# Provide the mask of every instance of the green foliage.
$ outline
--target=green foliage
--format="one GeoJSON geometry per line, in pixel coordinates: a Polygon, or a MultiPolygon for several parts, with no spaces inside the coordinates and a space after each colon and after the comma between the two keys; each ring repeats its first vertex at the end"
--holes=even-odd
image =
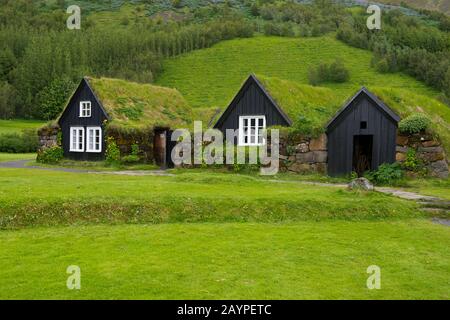
{"type": "Polygon", "coordinates": [[[137,144],[133,144],[131,147],[132,150],[130,155],[125,156],[121,158],[121,162],[125,164],[132,164],[137,163],[140,161],[139,154],[139,147],[137,144]]]}
{"type": "Polygon", "coordinates": [[[41,163],[48,164],[56,164],[60,162],[63,158],[64,154],[63,149],[59,146],[52,146],[54,147],[45,148],[38,151],[36,161],[41,163]]]}
{"type": "Polygon", "coordinates": [[[111,136],[107,138],[107,146],[105,154],[105,162],[111,165],[118,164],[120,161],[120,151],[113,137],[111,137],[111,136]]]}
{"type": "Polygon", "coordinates": [[[321,63],[319,66],[310,68],[308,74],[309,83],[315,86],[321,83],[328,82],[342,83],[349,80],[349,72],[341,60],[335,60],[332,64],[321,63]]]}
{"type": "Polygon", "coordinates": [[[403,169],[409,171],[424,174],[426,170],[424,166],[423,161],[417,157],[416,150],[412,149],[414,148],[409,148],[406,154],[406,157],[404,161],[401,165],[403,169]]]}
{"type": "Polygon", "coordinates": [[[0,118],[5,119],[11,119],[15,114],[15,110],[14,101],[15,91],[14,87],[7,82],[5,81],[1,81],[0,79],[0,118]]]}
{"type": "Polygon", "coordinates": [[[401,120],[398,125],[400,132],[405,133],[413,134],[416,133],[423,132],[430,126],[431,122],[430,120],[425,114],[421,113],[414,113],[401,120]]]}
{"type": "Polygon", "coordinates": [[[0,152],[15,153],[25,153],[36,152],[38,145],[38,137],[36,131],[37,130],[30,129],[24,130],[20,133],[14,132],[2,134],[0,136],[0,152]]]}
{"type": "Polygon", "coordinates": [[[55,78],[50,84],[39,92],[37,96],[37,101],[40,107],[37,111],[36,117],[40,119],[50,120],[56,118],[60,114],[64,107],[70,95],[73,91],[75,87],[74,83],[70,80],[66,78],[55,78]]]}
{"type": "Polygon", "coordinates": [[[398,163],[388,164],[384,164],[380,165],[376,171],[372,171],[365,173],[365,177],[374,183],[379,185],[390,184],[403,178],[403,173],[401,165],[398,163]]]}

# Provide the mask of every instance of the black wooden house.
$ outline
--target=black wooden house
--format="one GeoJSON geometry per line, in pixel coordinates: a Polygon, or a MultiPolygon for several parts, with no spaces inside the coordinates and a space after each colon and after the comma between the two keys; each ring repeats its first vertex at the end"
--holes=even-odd
{"type": "Polygon", "coordinates": [[[81,82],[69,101],[65,109],[58,119],[58,123],[61,129],[62,137],[61,142],[65,157],[77,160],[100,160],[104,158],[105,151],[104,122],[109,116],[99,99],[91,87],[87,78],[83,78],[81,82]]]}
{"type": "MultiPolygon", "coordinates": [[[[351,98],[331,120],[326,127],[328,142],[327,146],[328,156],[328,175],[340,175],[347,174],[353,171],[361,175],[364,171],[377,169],[380,164],[395,162],[397,124],[400,118],[395,113],[373,94],[363,87],[356,95],[351,98]]],[[[238,130],[238,137],[236,144],[242,146],[254,146],[265,144],[260,134],[265,128],[273,126],[291,126],[292,122],[288,115],[279,103],[284,97],[271,88],[265,87],[262,82],[258,80],[256,76],[251,75],[246,81],[218,120],[214,127],[224,132],[228,129],[238,130]]],[[[294,103],[287,107],[291,114],[299,113],[297,105],[301,103],[293,96],[294,103]]]]}
{"type": "Polygon", "coordinates": [[[380,164],[395,162],[397,125],[401,118],[396,114],[379,99],[363,87],[356,95],[351,98],[327,125],[328,145],[328,173],[331,175],[340,175],[349,173],[353,171],[361,175],[364,171],[377,169],[380,164]]]}

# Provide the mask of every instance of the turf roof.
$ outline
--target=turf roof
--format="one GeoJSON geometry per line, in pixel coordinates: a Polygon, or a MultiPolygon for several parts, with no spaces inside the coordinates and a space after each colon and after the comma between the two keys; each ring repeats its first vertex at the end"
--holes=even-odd
{"type": "Polygon", "coordinates": [[[175,89],[146,84],[142,84],[119,79],[86,77],[85,78],[111,119],[110,123],[120,127],[152,127],[163,126],[176,127],[185,126],[191,122],[192,118],[192,109],[182,95],[175,89]]]}

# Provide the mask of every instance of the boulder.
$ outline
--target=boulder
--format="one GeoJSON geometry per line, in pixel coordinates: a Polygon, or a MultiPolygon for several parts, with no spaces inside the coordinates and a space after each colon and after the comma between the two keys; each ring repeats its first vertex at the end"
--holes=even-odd
{"type": "Polygon", "coordinates": [[[405,160],[406,158],[406,154],[401,152],[397,152],[396,155],[396,160],[397,162],[401,162],[405,160]]]}
{"type": "Polygon", "coordinates": [[[313,162],[322,163],[328,162],[327,161],[327,151],[313,151],[313,162]]]}
{"type": "Polygon", "coordinates": [[[444,179],[448,178],[449,174],[449,171],[447,162],[445,160],[441,160],[432,163],[428,166],[428,170],[429,170],[431,175],[440,178],[444,178],[444,179]]]}
{"type": "Polygon", "coordinates": [[[409,148],[401,146],[397,146],[396,148],[396,152],[405,153],[409,150],[407,149],[409,148]]]}
{"type": "Polygon", "coordinates": [[[299,172],[307,172],[311,171],[311,167],[309,164],[305,163],[302,163],[296,162],[292,164],[288,167],[289,172],[290,171],[299,172]]]}
{"type": "Polygon", "coordinates": [[[300,153],[296,154],[296,158],[298,162],[303,163],[310,163],[315,162],[313,152],[307,152],[305,153],[300,153]]]}
{"type": "Polygon", "coordinates": [[[370,191],[374,190],[374,186],[373,185],[368,179],[361,177],[359,178],[354,179],[348,184],[348,188],[352,190],[354,189],[358,189],[366,191],[370,191]]]}
{"type": "Polygon", "coordinates": [[[327,138],[326,134],[323,134],[318,137],[318,138],[310,140],[309,149],[312,151],[322,151],[327,150],[327,138]]]}
{"type": "Polygon", "coordinates": [[[408,144],[408,136],[406,136],[398,135],[397,138],[397,145],[401,145],[404,146],[408,144]]]}
{"type": "Polygon", "coordinates": [[[426,148],[431,147],[435,147],[440,145],[441,144],[437,141],[433,140],[429,141],[426,141],[422,142],[422,146],[426,148]]]}
{"type": "Polygon", "coordinates": [[[302,143],[298,144],[295,148],[296,152],[304,153],[309,152],[309,147],[307,143],[302,143]]]}

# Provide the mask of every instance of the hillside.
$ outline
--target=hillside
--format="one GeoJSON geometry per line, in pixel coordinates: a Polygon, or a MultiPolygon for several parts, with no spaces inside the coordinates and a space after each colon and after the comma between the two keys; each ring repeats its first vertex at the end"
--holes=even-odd
{"type": "Polygon", "coordinates": [[[377,2],[388,4],[400,5],[404,3],[414,8],[424,9],[431,10],[439,11],[443,12],[447,14],[450,14],[450,0],[377,0],[377,2]]]}
{"type": "MultiPolygon", "coordinates": [[[[261,77],[262,81],[280,91],[290,109],[296,109],[292,105],[298,102],[298,107],[311,122],[311,131],[319,131],[334,112],[363,85],[377,94],[402,116],[417,111],[425,111],[434,121],[434,129],[443,139],[447,149],[450,150],[450,109],[435,99],[438,93],[416,80],[404,74],[381,74],[370,66],[371,52],[347,46],[331,37],[304,38],[255,37],[254,38],[225,41],[207,49],[199,50],[164,61],[163,67],[164,71],[156,81],[160,85],[175,88],[179,90],[197,112],[203,116],[198,119],[206,120],[205,114],[211,115],[216,108],[224,110],[250,73],[254,73],[261,77]],[[307,73],[309,68],[323,62],[334,61],[335,57],[341,59],[350,71],[350,81],[342,84],[329,83],[322,86],[326,88],[308,86],[307,73]],[[301,102],[290,101],[293,95],[303,97],[301,102]]],[[[298,115],[297,110],[288,110],[293,112],[298,115]]]]}

